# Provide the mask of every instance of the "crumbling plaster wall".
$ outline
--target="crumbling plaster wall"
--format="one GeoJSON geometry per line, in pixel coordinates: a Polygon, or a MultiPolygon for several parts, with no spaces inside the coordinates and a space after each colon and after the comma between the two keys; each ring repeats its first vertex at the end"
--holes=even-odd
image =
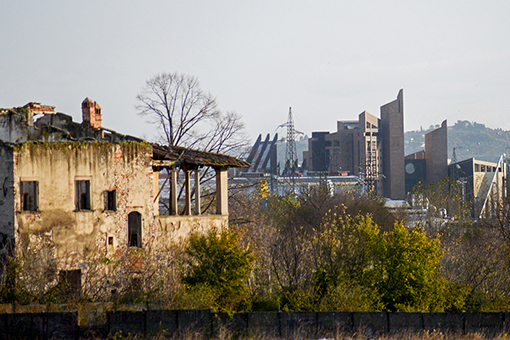
{"type": "MultiPolygon", "coordinates": [[[[98,140],[102,140],[103,134],[102,130],[96,129],[90,126],[89,122],[79,123],[73,122],[72,117],[66,114],[62,113],[55,113],[57,114],[44,115],[37,120],[34,124],[37,129],[42,130],[48,127],[55,127],[63,130],[69,133],[69,135],[78,140],[89,138],[92,138],[98,140]]],[[[45,136],[40,134],[41,135],[36,138],[43,141],[45,136]]]]}
{"type": "Polygon", "coordinates": [[[27,124],[27,120],[24,114],[12,111],[8,111],[0,116],[0,139],[6,141],[15,143],[20,142],[26,141],[28,136],[32,133],[34,129],[27,124]]]}
{"type": "MultiPolygon", "coordinates": [[[[14,109],[0,115],[0,138],[1,140],[13,143],[21,143],[27,141],[33,141],[37,140],[42,141],[51,141],[68,140],[70,136],[70,133],[48,124],[38,124],[39,120],[36,122],[36,127],[32,123],[32,118],[28,121],[27,118],[31,113],[21,111],[17,113],[14,109]]],[[[40,120],[45,121],[51,121],[50,118],[59,115],[69,117],[63,114],[58,114],[56,115],[45,115],[40,120]]],[[[71,122],[71,126],[78,125],[71,122]]]]}
{"type": "Polygon", "coordinates": [[[8,239],[12,239],[14,236],[14,216],[12,212],[14,211],[14,197],[13,184],[14,180],[13,175],[13,147],[0,141],[0,182],[1,186],[0,195],[0,253],[6,249],[8,239]]]}
{"type": "Polygon", "coordinates": [[[25,143],[15,146],[14,163],[15,213],[16,236],[20,242],[19,252],[29,247],[31,242],[37,242],[40,236],[50,236],[54,243],[56,255],[60,260],[59,268],[76,268],[88,256],[103,256],[107,254],[107,237],[113,237],[114,245],[108,248],[113,251],[124,250],[128,243],[127,221],[129,212],[136,211],[142,215],[142,244],[150,239],[154,220],[152,154],[151,145],[143,143],[132,143],[112,144],[105,142],[62,142],[60,143],[25,143]],[[21,212],[19,188],[21,180],[39,181],[39,206],[37,212],[21,212]],[[90,191],[91,211],[76,211],[76,180],[90,180],[90,191]],[[105,211],[104,190],[116,190],[117,211],[105,211]]]}
{"type": "Polygon", "coordinates": [[[196,215],[194,216],[157,216],[154,225],[151,242],[156,248],[164,249],[172,246],[172,243],[180,243],[192,232],[206,232],[212,228],[221,229],[228,226],[228,215],[196,215]]]}

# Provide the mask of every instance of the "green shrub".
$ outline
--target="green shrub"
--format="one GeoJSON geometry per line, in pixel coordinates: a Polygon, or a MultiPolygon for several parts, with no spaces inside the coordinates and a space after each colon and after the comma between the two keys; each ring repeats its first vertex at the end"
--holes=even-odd
{"type": "Polygon", "coordinates": [[[186,272],[182,278],[182,282],[190,292],[199,287],[211,289],[215,294],[215,309],[226,311],[245,309],[249,306],[247,279],[251,271],[255,258],[250,248],[242,248],[238,245],[239,241],[237,233],[227,229],[221,230],[213,229],[206,234],[194,232],[190,234],[186,248],[186,272]]]}

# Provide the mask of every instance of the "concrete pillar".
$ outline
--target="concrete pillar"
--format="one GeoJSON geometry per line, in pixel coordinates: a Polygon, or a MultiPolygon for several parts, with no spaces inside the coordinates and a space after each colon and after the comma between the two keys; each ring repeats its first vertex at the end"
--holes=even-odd
{"type": "Polygon", "coordinates": [[[177,183],[177,179],[178,169],[172,169],[171,171],[170,169],[171,183],[171,189],[170,214],[174,215],[178,215],[178,200],[177,183]]]}
{"type": "Polygon", "coordinates": [[[198,168],[196,169],[195,170],[195,210],[197,215],[201,215],[201,197],[200,178],[200,172],[198,168]]]}
{"type": "Polygon", "coordinates": [[[227,168],[215,168],[216,174],[216,190],[217,210],[217,214],[224,215],[228,215],[228,178],[227,174],[228,174],[227,168]]]}
{"type": "Polygon", "coordinates": [[[186,204],[185,205],[185,215],[191,215],[191,185],[190,180],[191,174],[191,170],[186,168],[185,170],[184,168],[185,178],[185,195],[186,193],[185,200],[186,204]]]}
{"type": "Polygon", "coordinates": [[[155,216],[158,216],[159,214],[159,171],[154,171],[153,174],[153,193],[154,197],[153,204],[153,212],[155,216]]]}

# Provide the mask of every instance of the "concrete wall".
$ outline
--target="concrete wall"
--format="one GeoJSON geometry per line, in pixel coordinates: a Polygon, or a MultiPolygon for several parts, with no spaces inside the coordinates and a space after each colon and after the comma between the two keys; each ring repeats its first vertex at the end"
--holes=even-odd
{"type": "Polygon", "coordinates": [[[78,321],[78,312],[72,312],[70,313],[41,313],[19,314],[0,314],[0,339],[78,339],[79,334],[78,321]]]}
{"type": "Polygon", "coordinates": [[[435,331],[445,334],[459,334],[476,333],[493,338],[510,330],[510,314],[501,312],[477,313],[409,313],[387,312],[258,312],[229,314],[225,313],[214,313],[209,310],[141,310],[139,311],[109,311],[106,316],[106,324],[80,324],[77,312],[0,314],[0,339],[21,338],[66,339],[77,339],[89,330],[103,332],[104,337],[118,333],[149,336],[164,335],[169,338],[177,335],[182,337],[202,335],[209,338],[225,332],[235,337],[265,338],[269,336],[287,339],[304,338],[335,338],[341,335],[358,334],[368,337],[412,332],[435,331]]]}
{"type": "Polygon", "coordinates": [[[419,183],[425,184],[426,178],[426,160],[417,158],[416,159],[410,158],[405,158],[405,179],[406,193],[412,192],[413,188],[419,183]]]}
{"type": "Polygon", "coordinates": [[[337,132],[326,135],[325,140],[331,145],[326,148],[329,155],[329,165],[328,172],[331,174],[346,172],[350,175],[358,175],[360,162],[359,157],[359,125],[357,121],[337,121],[337,132]]]}
{"type": "Polygon", "coordinates": [[[440,181],[448,175],[448,169],[447,128],[447,122],[445,119],[442,123],[440,128],[426,134],[425,137],[425,148],[426,170],[426,182],[427,184],[440,181]]]}
{"type": "Polygon", "coordinates": [[[13,112],[12,110],[0,115],[0,139],[5,141],[12,142],[22,142],[27,140],[27,136],[32,132],[33,128],[28,126],[27,121],[26,115],[13,112]]]}
{"type": "Polygon", "coordinates": [[[330,132],[312,132],[312,139],[311,149],[309,145],[309,150],[311,150],[311,164],[307,163],[309,171],[327,171],[329,166],[329,153],[326,153],[326,147],[330,144],[326,141],[326,137],[330,132]]]}
{"type": "Polygon", "coordinates": [[[5,249],[7,238],[14,239],[14,216],[12,212],[14,211],[14,191],[13,185],[14,181],[13,174],[13,164],[14,160],[13,155],[13,149],[10,145],[5,144],[0,141],[0,183],[1,187],[0,194],[0,233],[2,234],[0,240],[0,251],[5,249]]]}
{"type": "Polygon", "coordinates": [[[33,124],[31,112],[21,112],[9,111],[0,115],[0,138],[1,140],[13,143],[20,143],[30,140],[55,141],[69,138],[68,137],[68,133],[64,131],[56,129],[46,124],[39,123],[39,121],[46,122],[61,116],[68,117],[72,121],[72,117],[62,114],[48,114],[37,121],[35,125],[33,124]]]}
{"type": "Polygon", "coordinates": [[[163,247],[168,246],[173,242],[179,242],[186,238],[190,232],[205,232],[213,228],[221,229],[228,226],[228,215],[193,215],[191,216],[156,216],[152,236],[158,244],[163,247]]]}
{"type": "Polygon", "coordinates": [[[405,184],[404,161],[404,135],[403,116],[404,112],[403,105],[403,90],[400,90],[398,94],[397,99],[385,105],[381,106],[381,127],[383,155],[383,173],[386,178],[383,180],[384,196],[393,199],[405,199],[405,184]]]}
{"type": "Polygon", "coordinates": [[[478,333],[490,336],[497,335],[509,329],[510,321],[508,313],[402,313],[380,312],[261,312],[241,313],[230,315],[223,313],[215,313],[205,310],[177,310],[149,311],[138,312],[109,312],[108,317],[108,327],[110,334],[120,331],[125,333],[151,335],[164,333],[170,336],[177,334],[182,335],[199,333],[211,337],[225,329],[235,336],[264,337],[279,337],[288,339],[299,338],[333,338],[341,334],[350,334],[357,333],[369,337],[391,334],[426,331],[439,331],[443,333],[478,333]]]}

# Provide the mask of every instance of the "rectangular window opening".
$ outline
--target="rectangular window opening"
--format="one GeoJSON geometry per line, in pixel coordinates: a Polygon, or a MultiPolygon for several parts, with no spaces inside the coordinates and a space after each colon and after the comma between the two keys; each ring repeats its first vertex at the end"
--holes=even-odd
{"type": "Polygon", "coordinates": [[[21,201],[21,207],[22,211],[30,211],[34,212],[38,210],[38,181],[21,181],[20,185],[21,201]]]}
{"type": "Polygon", "coordinates": [[[142,241],[141,237],[142,231],[142,223],[141,214],[137,212],[131,212],[128,216],[128,247],[142,247],[142,241]]]}
{"type": "Polygon", "coordinates": [[[88,180],[80,180],[76,181],[76,206],[77,210],[91,210],[90,191],[90,181],[88,180]]]}
{"type": "Polygon", "coordinates": [[[116,190],[111,190],[113,191],[105,191],[104,194],[105,210],[110,211],[115,211],[117,210],[116,199],[116,190]]]}
{"type": "Polygon", "coordinates": [[[76,270],[61,270],[59,273],[59,285],[62,292],[66,295],[81,295],[81,269],[76,270]]]}

